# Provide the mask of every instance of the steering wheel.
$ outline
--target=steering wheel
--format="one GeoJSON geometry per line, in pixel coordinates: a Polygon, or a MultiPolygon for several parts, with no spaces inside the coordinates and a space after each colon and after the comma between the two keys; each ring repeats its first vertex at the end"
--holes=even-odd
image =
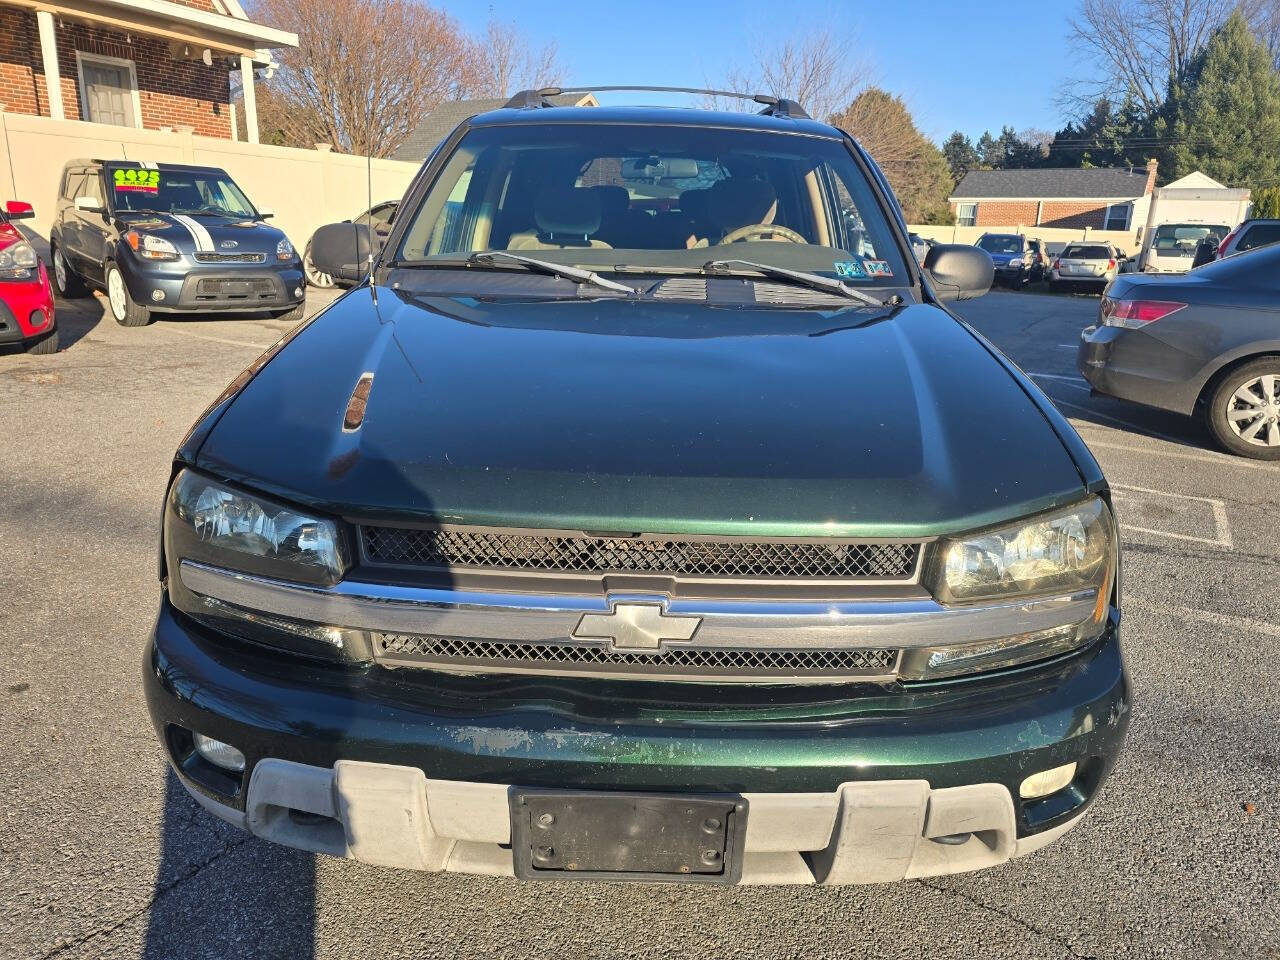
{"type": "Polygon", "coordinates": [[[801,244],[808,244],[807,240],[797,232],[787,227],[775,224],[765,224],[761,223],[737,228],[727,234],[719,241],[720,245],[745,241],[750,239],[784,241],[801,244]]]}

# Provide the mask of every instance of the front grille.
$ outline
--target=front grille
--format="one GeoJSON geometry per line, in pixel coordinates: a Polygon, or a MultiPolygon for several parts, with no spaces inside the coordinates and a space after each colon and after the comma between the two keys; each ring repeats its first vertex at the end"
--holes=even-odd
{"type": "Polygon", "coordinates": [[[629,674],[685,679],[715,680],[824,679],[832,681],[890,677],[896,673],[898,649],[671,647],[655,652],[613,651],[603,644],[523,642],[374,632],[375,654],[383,661],[420,666],[456,667],[497,672],[519,670],[553,673],[573,672],[576,667],[592,674],[629,674]]]}
{"type": "Polygon", "coordinates": [[[232,253],[198,252],[193,255],[196,262],[205,263],[264,263],[267,256],[263,253],[232,253]]]}
{"type": "Polygon", "coordinates": [[[411,529],[365,525],[361,530],[367,559],[372,563],[433,568],[473,568],[562,573],[611,574],[627,573],[699,578],[751,578],[907,580],[914,574],[920,550],[918,543],[760,541],[671,539],[656,537],[621,538],[528,533],[474,532],[456,529],[411,529]]]}

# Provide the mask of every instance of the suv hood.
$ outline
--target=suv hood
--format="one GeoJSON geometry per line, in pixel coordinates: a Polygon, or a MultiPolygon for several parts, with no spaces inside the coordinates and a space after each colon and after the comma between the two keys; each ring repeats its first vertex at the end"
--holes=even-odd
{"type": "Polygon", "coordinates": [[[320,510],[354,519],[384,518],[596,531],[818,536],[928,536],[978,527],[1083,497],[1082,476],[1042,411],[972,332],[935,306],[913,305],[886,312],[721,308],[699,303],[593,300],[479,302],[471,298],[414,299],[382,286],[376,309],[368,288],[356,288],[317,317],[258,373],[227,407],[197,454],[196,464],[212,473],[320,510]],[[343,418],[354,387],[365,372],[374,376],[362,427],[344,432],[343,418]]]}

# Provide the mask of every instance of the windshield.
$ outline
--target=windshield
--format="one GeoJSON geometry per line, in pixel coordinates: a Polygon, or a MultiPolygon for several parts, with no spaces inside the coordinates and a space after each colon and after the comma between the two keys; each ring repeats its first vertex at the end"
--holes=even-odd
{"type": "Polygon", "coordinates": [[[255,217],[256,212],[251,203],[226,173],[221,171],[185,171],[146,169],[131,167],[107,167],[106,176],[115,211],[156,211],[164,213],[205,213],[238,217],[255,217]]]}
{"type": "Polygon", "coordinates": [[[1022,252],[1022,238],[1017,236],[986,235],[979,239],[977,246],[989,253],[1002,254],[1017,254],[1022,252]]]}
{"type": "Polygon", "coordinates": [[[1224,237],[1229,229],[1224,225],[1182,224],[1163,224],[1158,227],[1153,236],[1153,248],[1162,253],[1188,255],[1194,255],[1196,247],[1200,240],[1211,234],[1218,237],[1224,237]]]}
{"type": "Polygon", "coordinates": [[[735,258],[871,285],[904,284],[908,275],[888,224],[845,143],[827,138],[684,126],[546,124],[482,127],[468,132],[413,215],[396,257],[400,264],[443,265],[483,251],[510,251],[560,264],[641,272],[696,270],[712,259],[735,258]]]}

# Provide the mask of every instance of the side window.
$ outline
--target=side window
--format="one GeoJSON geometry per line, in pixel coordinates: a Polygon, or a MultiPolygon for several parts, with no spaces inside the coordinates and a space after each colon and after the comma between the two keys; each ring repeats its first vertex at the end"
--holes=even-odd
{"type": "Polygon", "coordinates": [[[82,170],[69,170],[66,174],[63,189],[63,196],[68,200],[74,201],[80,194],[84,179],[84,175],[82,170]]]}
{"type": "Polygon", "coordinates": [[[1248,229],[1237,245],[1237,251],[1241,252],[1274,243],[1280,242],[1280,224],[1259,224],[1248,229]]]}
{"type": "Polygon", "coordinates": [[[104,197],[101,182],[101,176],[100,172],[91,170],[86,172],[84,183],[81,187],[78,195],[88,197],[92,199],[99,204],[104,203],[104,197]]]}

